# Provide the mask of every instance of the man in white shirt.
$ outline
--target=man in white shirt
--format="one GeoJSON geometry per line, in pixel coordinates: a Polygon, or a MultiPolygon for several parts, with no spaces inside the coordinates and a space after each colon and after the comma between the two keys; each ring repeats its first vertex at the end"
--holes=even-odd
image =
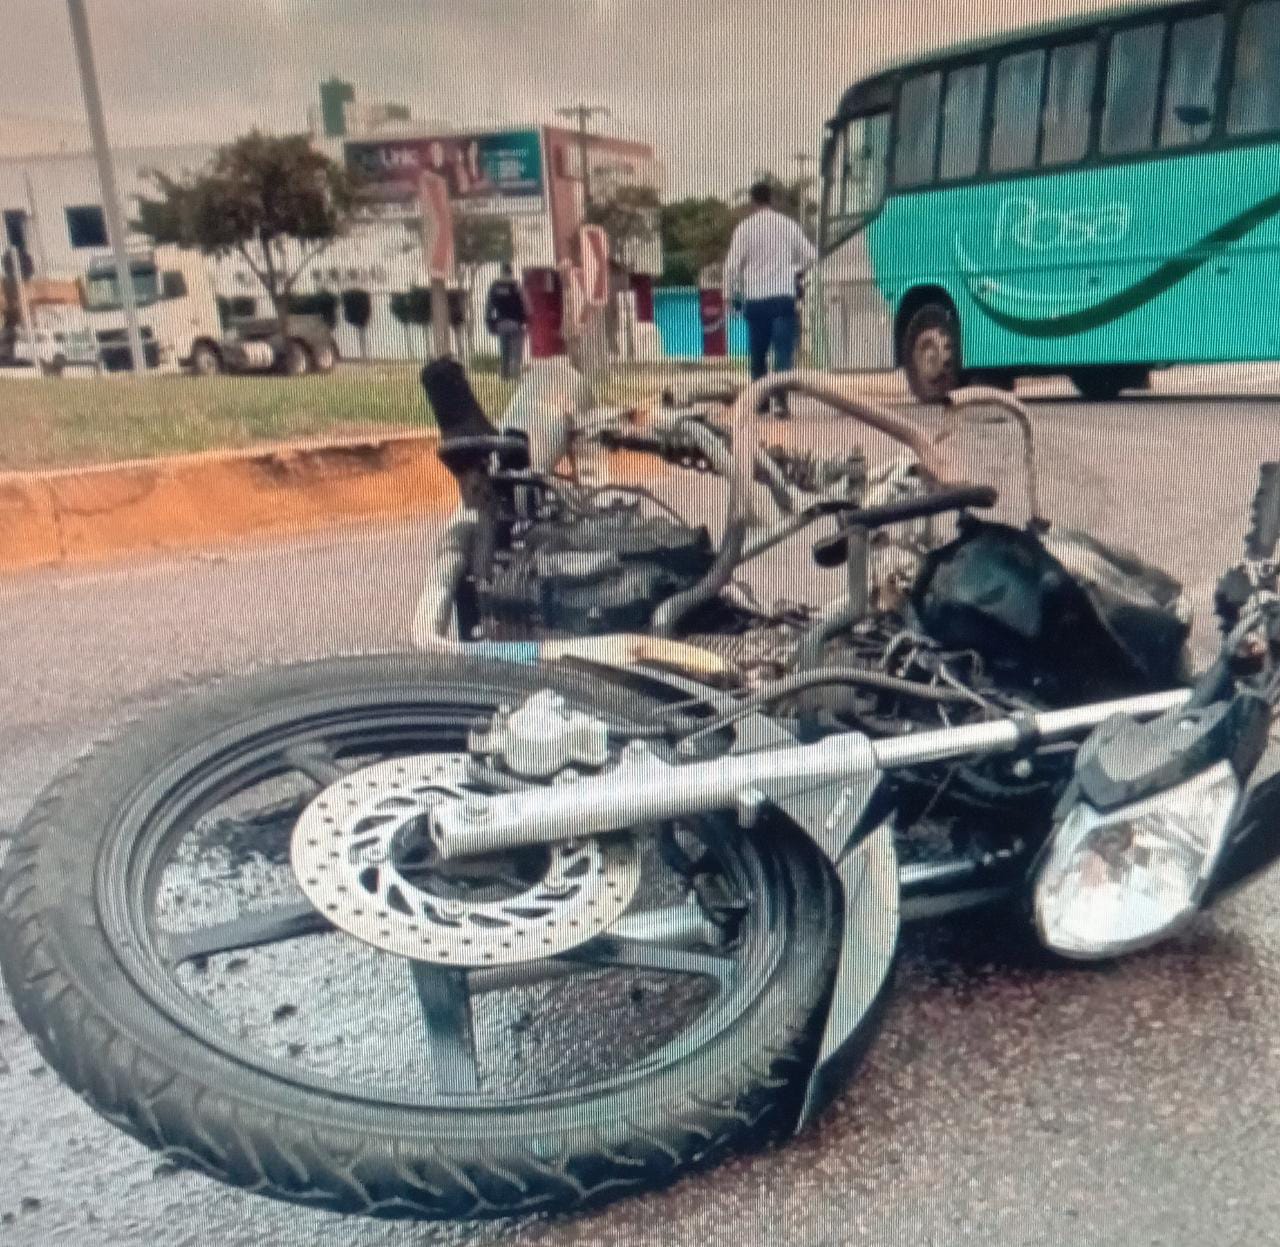
{"type": "MultiPolygon", "coordinates": [[[[735,308],[741,307],[748,326],[752,380],[767,376],[771,350],[775,371],[784,372],[792,368],[799,332],[798,279],[816,260],[816,252],[798,224],[772,207],[772,186],[760,181],[751,188],[752,211],[735,229],[725,267],[725,293],[735,308]]],[[[775,403],[775,412],[781,419],[790,416],[784,396],[775,403]]]]}

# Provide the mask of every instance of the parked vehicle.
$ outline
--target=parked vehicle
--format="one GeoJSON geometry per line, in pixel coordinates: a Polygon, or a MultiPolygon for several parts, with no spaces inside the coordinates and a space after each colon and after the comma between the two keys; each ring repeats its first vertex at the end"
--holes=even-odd
{"type": "MultiPolygon", "coordinates": [[[[234,321],[224,335],[214,290],[205,259],[200,253],[173,246],[163,246],[131,257],[130,264],[147,365],[176,364],[199,376],[225,372],[276,372],[291,376],[330,372],[338,360],[332,333],[319,317],[291,316],[284,332],[276,318],[234,321]]],[[[109,370],[128,370],[132,366],[115,263],[110,257],[92,262],[85,278],[85,309],[95,332],[105,367],[109,370]]]]}
{"type": "Polygon", "coordinates": [[[900,924],[987,906],[1024,921],[1023,936],[1062,957],[1105,961],[1163,940],[1280,854],[1277,785],[1252,783],[1280,692],[1276,547],[1280,529],[1280,464],[1264,468],[1245,557],[1220,583],[1221,654],[1207,672],[1187,673],[1188,612],[1174,578],[1040,515],[1031,420],[1015,400],[986,390],[957,397],[954,418],[936,435],[827,376],[794,373],[750,388],[728,407],[684,405],[647,426],[598,408],[570,369],[534,366],[498,430],[479,408],[458,364],[435,361],[423,375],[464,504],[435,555],[414,626],[421,653],[334,659],[256,674],[191,696],[93,751],[52,784],[17,834],[0,877],[0,966],[18,1014],[50,1064],[97,1110],[174,1161],[267,1196],[381,1216],[488,1217],[589,1206],[656,1184],[815,1119],[869,1045],[890,990],[900,924]],[[778,389],[800,390],[903,444],[904,458],[888,467],[757,448],[745,430],[756,407],[778,389]],[[722,477],[727,501],[722,539],[668,511],[640,487],[594,484],[556,467],[587,440],[722,477]],[[974,404],[1003,411],[1023,428],[1029,520],[1023,527],[977,518],[996,494],[962,479],[946,439],[974,404]],[[824,609],[761,606],[734,583],[744,562],[817,524],[816,559],[848,569],[848,594],[824,609]]]}
{"type": "Polygon", "coordinates": [[[328,374],[337,365],[338,353],[332,333],[320,316],[294,315],[288,319],[286,332],[275,317],[232,322],[230,333],[215,346],[201,347],[192,361],[192,370],[202,374],[220,371],[237,372],[278,372],[288,376],[301,376],[309,373],[328,374]]]}
{"type": "Polygon", "coordinates": [[[3,292],[0,304],[0,368],[37,368],[42,375],[60,375],[68,367],[96,367],[98,363],[96,344],[80,303],[79,291],[74,283],[36,279],[26,281],[20,294],[12,279],[0,283],[3,292]],[[30,338],[24,323],[24,311],[30,322],[30,338]]]}

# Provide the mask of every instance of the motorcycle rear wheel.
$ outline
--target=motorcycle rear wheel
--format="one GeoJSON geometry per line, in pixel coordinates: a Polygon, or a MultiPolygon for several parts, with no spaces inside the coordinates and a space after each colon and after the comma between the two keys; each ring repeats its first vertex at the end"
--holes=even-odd
{"type": "MultiPolygon", "coordinates": [[[[387,1217],[478,1218],[585,1207],[673,1180],[688,1169],[792,1126],[815,1052],[841,935],[837,889],[824,863],[775,826],[744,833],[720,820],[705,820],[696,834],[726,885],[747,903],[733,969],[678,1034],[658,1036],[635,1060],[579,1083],[550,1056],[547,1088],[489,1091],[489,1072],[477,1076],[473,1092],[439,1091],[444,1078],[414,1044],[436,1041],[425,1004],[427,1034],[416,1036],[412,983],[418,965],[375,950],[307,916],[275,873],[298,809],[245,824],[210,813],[245,801],[254,761],[285,740],[290,763],[319,774],[458,740],[477,716],[547,686],[621,729],[646,721],[649,700],[574,674],[426,655],[329,660],[266,672],[205,692],[98,747],[51,785],[21,829],[0,875],[0,967],[20,1018],[62,1079],[110,1121],[177,1162],[256,1193],[327,1210],[387,1217]],[[192,918],[220,914],[220,882],[238,874],[262,894],[235,900],[235,919],[190,926],[192,918]],[[214,875],[181,903],[173,883],[198,871],[190,840],[211,847],[214,875]],[[243,943],[245,915],[274,923],[275,942],[243,943]],[[305,1016],[316,1033],[293,1030],[305,1016]],[[407,1012],[397,992],[410,985],[407,1012]]],[[[626,1021],[626,1001],[653,991],[661,1022],[693,991],[687,966],[617,994],[608,964],[581,988],[587,1004],[575,1015],[568,979],[551,989],[546,1035],[561,1025],[595,1061],[613,1044],[588,1033],[606,1017],[626,1021]]],[[[505,1078],[526,1059],[512,1021],[495,1067],[505,1078]]]]}

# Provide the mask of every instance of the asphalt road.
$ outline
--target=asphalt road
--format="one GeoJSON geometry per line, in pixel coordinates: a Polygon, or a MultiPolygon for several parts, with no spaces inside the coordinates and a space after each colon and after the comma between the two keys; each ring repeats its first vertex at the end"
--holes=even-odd
{"type": "MultiPolygon", "coordinates": [[[[100,1121],[44,1067],[0,992],[0,1242],[18,1247],[72,1243],[130,1247],[140,1244],[528,1245],[696,1244],[700,1247],[872,1243],[1169,1247],[1268,1243],[1280,1239],[1280,927],[1270,910],[1280,897],[1280,875],[1234,900],[1171,947],[1103,970],[1045,971],[1005,948],[980,922],[908,932],[896,997],[880,1039],[856,1081],[807,1136],[591,1216],[482,1226],[389,1225],[329,1217],[255,1199],[173,1169],[100,1121]]],[[[0,668],[4,673],[0,739],[0,846],[46,779],[89,741],[182,684],[269,661],[403,645],[431,525],[353,532],[95,571],[22,576],[0,584],[0,668]]],[[[1047,512],[1137,549],[1186,580],[1203,615],[1217,571],[1237,554],[1258,460],[1280,453],[1280,404],[1251,398],[1176,401],[1165,397],[1102,407],[1062,401],[1036,405],[1047,512]]],[[[982,425],[963,441],[978,474],[1007,479],[1014,446],[1007,429],[982,425]]],[[[764,586],[796,597],[798,557],[790,550],[762,570],[764,586]]],[[[814,438],[845,440],[845,430],[814,419],[814,438]]]]}

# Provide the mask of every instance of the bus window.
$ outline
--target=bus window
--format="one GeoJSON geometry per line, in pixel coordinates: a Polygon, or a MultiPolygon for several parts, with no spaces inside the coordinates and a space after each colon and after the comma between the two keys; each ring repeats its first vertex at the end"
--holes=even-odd
{"type": "Polygon", "coordinates": [[[1148,150],[1152,145],[1164,34],[1163,24],[1154,24],[1117,32],[1111,41],[1107,85],[1099,147],[1104,155],[1124,155],[1148,150]]]}
{"type": "Polygon", "coordinates": [[[1001,61],[998,69],[989,165],[993,173],[1031,168],[1035,162],[1037,135],[1045,57],[1043,48],[1011,55],[1001,61]]]}
{"type": "Polygon", "coordinates": [[[1088,146],[1097,57],[1096,43],[1092,41],[1055,48],[1051,54],[1044,108],[1042,144],[1040,161],[1042,165],[1057,165],[1078,161],[1085,156],[1088,146]]]}
{"type": "Polygon", "coordinates": [[[981,143],[981,127],[987,72],[985,63],[951,70],[947,75],[943,116],[943,129],[939,171],[941,181],[972,177],[978,171],[981,143]]]}
{"type": "Polygon", "coordinates": [[[1209,137],[1216,112],[1217,87],[1223,44],[1224,16],[1217,13],[1176,22],[1172,26],[1166,80],[1164,109],[1159,144],[1167,148],[1202,142],[1209,137]]]}
{"type": "Polygon", "coordinates": [[[933,180],[941,81],[940,72],[933,72],[910,79],[903,84],[898,105],[894,175],[896,185],[906,187],[923,185],[933,180]]]}
{"type": "Polygon", "coordinates": [[[1280,0],[1265,0],[1248,7],[1241,22],[1234,80],[1229,101],[1227,128],[1230,134],[1241,135],[1280,130],[1280,0]]]}
{"type": "Polygon", "coordinates": [[[836,246],[859,228],[879,207],[884,195],[889,123],[889,113],[883,113],[853,120],[834,138],[825,170],[826,184],[824,197],[828,218],[824,245],[829,248],[836,246]]]}

